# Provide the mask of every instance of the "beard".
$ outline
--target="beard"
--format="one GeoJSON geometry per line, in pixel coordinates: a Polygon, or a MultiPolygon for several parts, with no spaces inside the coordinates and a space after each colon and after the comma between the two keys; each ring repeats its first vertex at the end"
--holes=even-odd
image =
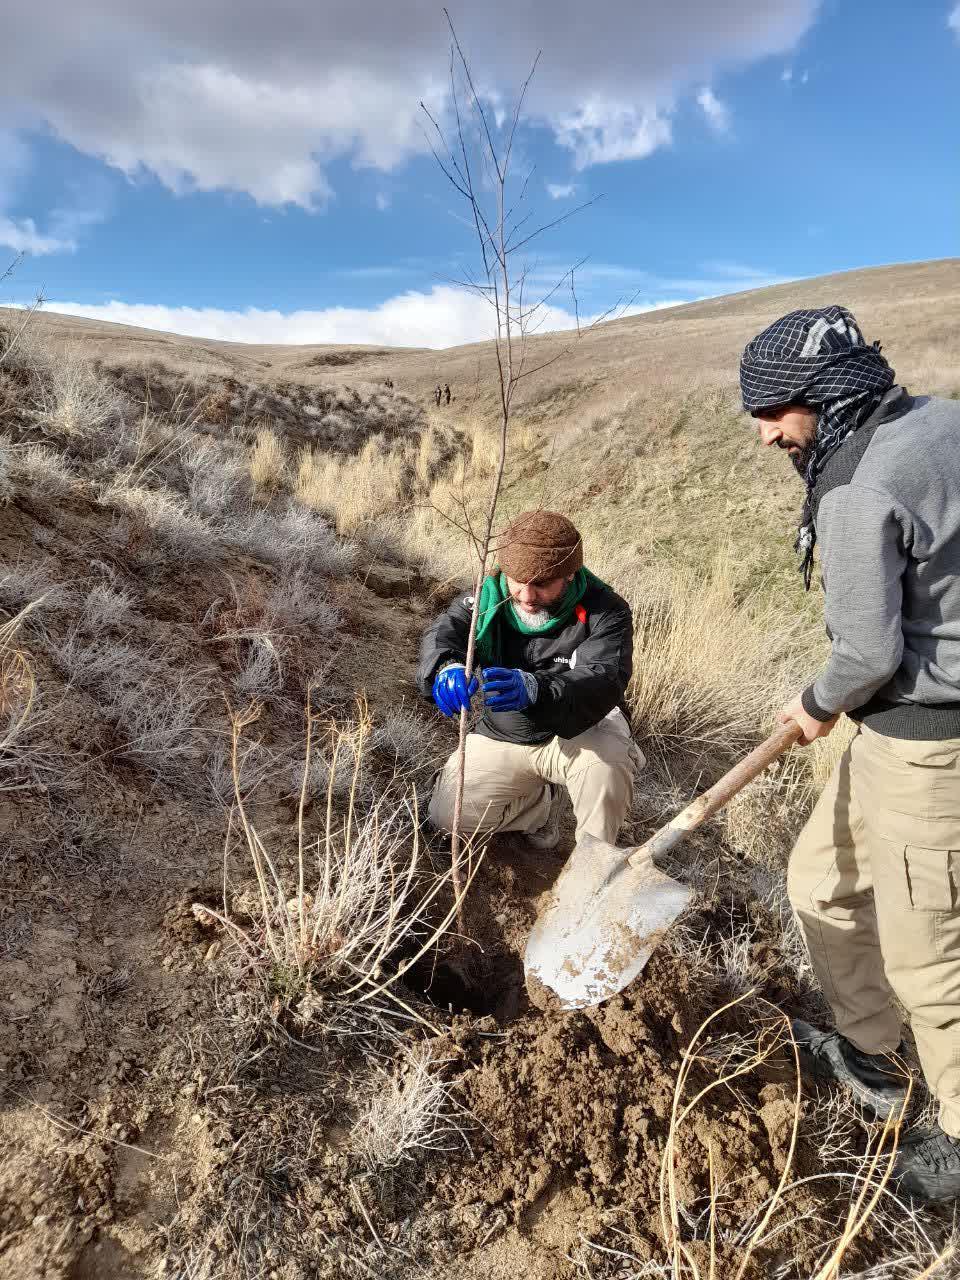
{"type": "Polygon", "coordinates": [[[534,628],[542,627],[548,623],[554,615],[554,611],[549,608],[542,606],[533,610],[528,609],[514,599],[514,606],[525,624],[534,628]]]}
{"type": "Polygon", "coordinates": [[[813,455],[814,449],[812,444],[790,456],[791,461],[795,469],[801,478],[805,479],[808,467],[813,455]]]}

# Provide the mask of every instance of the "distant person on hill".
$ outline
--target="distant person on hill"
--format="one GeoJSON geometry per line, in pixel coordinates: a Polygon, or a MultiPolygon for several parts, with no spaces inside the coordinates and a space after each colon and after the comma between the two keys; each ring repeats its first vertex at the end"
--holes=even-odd
{"type": "Polygon", "coordinates": [[[435,388],[434,396],[437,407],[439,407],[441,403],[442,395],[442,389],[439,383],[438,383],[435,388]]]}
{"type": "MultiPolygon", "coordinates": [[[[495,570],[482,582],[476,647],[478,674],[468,683],[464,672],[473,597],[460,597],[430,627],[422,640],[418,677],[419,688],[448,717],[476,707],[480,717],[468,736],[462,820],[464,833],[520,832],[538,850],[552,850],[559,842],[558,812],[564,786],[571,796],[579,833],[588,832],[612,844],[631,805],[634,777],[646,762],[631,736],[624,694],[632,671],[633,632],[630,607],[619,595],[584,568],[582,540],[574,525],[560,514],[536,509],[516,517],[500,538],[495,570]]],[[[456,774],[456,753],[438,777],[429,807],[430,821],[442,831],[452,829],[456,774]]]]}
{"type": "Polygon", "coordinates": [[[809,1070],[842,1082],[876,1115],[887,1116],[905,1097],[904,1077],[894,1062],[902,1037],[898,1000],[909,1015],[926,1082],[939,1104],[939,1125],[910,1134],[902,1144],[895,1169],[903,1190],[919,1198],[939,1200],[960,1196],[960,403],[912,394],[899,384],[878,343],[867,345],[852,314],[841,306],[791,312],[754,337],[743,352],[740,375],[744,408],[757,419],[761,442],[787,450],[807,489],[797,541],[806,586],[811,580],[814,546],[819,545],[830,653],[823,671],[779,715],[801,725],[805,743],[826,736],[845,712],[858,727],[790,855],[788,890],[819,980],[833,1012],[836,1028],[828,1033],[796,1019],[793,1031],[809,1070]]]}
{"type": "Polygon", "coordinates": [[[451,392],[449,384],[445,384],[444,389],[445,404],[449,405],[451,401],[451,392]]]}

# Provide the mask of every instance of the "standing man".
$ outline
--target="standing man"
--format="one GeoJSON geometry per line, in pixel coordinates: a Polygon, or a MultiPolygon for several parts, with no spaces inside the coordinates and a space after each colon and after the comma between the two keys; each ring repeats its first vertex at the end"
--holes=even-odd
{"type": "Polygon", "coordinates": [[[442,389],[439,383],[435,387],[434,395],[436,407],[440,407],[442,396],[442,389]]]}
{"type": "Polygon", "coordinates": [[[844,712],[858,727],[791,854],[787,888],[837,1027],[828,1033],[796,1019],[793,1029],[804,1059],[816,1075],[838,1079],[879,1116],[889,1115],[904,1098],[903,1077],[892,1059],[901,1041],[899,1001],[910,1017],[924,1076],[939,1105],[939,1124],[905,1139],[896,1166],[903,1189],[918,1198],[937,1200],[960,1196],[960,404],[910,393],[898,384],[877,343],[867,345],[853,316],[843,307],[790,312],[753,339],[743,352],[740,374],[744,408],[758,420],[761,442],[787,450],[807,490],[797,543],[808,588],[815,544],[819,546],[831,654],[822,673],[781,712],[780,720],[798,722],[808,743],[829,733],[844,712]]]}
{"type": "Polygon", "coordinates": [[[446,405],[449,405],[451,401],[451,392],[450,388],[449,383],[445,383],[443,391],[446,405]]]}
{"type": "MultiPolygon", "coordinates": [[[[466,682],[465,663],[473,598],[459,598],[431,625],[422,641],[418,679],[421,690],[447,717],[480,702],[480,719],[467,738],[462,822],[465,833],[522,832],[536,849],[549,850],[559,843],[558,809],[564,785],[571,795],[579,833],[588,832],[613,844],[631,804],[634,774],[646,763],[631,737],[624,694],[632,672],[632,614],[625,600],[583,567],[582,538],[572,523],[561,514],[535,509],[516,517],[499,540],[497,569],[482,582],[475,657],[482,677],[466,682]]],[[[438,777],[429,808],[430,821],[439,829],[451,831],[457,770],[455,752],[438,777]]]]}

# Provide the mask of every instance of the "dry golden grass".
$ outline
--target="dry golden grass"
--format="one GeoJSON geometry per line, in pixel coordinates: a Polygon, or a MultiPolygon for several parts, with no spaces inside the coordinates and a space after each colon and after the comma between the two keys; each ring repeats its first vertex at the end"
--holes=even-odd
{"type": "Polygon", "coordinates": [[[249,471],[251,480],[257,493],[264,496],[270,496],[285,486],[287,479],[287,468],[288,464],[286,452],[281,442],[272,430],[264,428],[259,430],[251,450],[249,462],[249,471]]]}
{"type": "Polygon", "coordinates": [[[396,508],[401,499],[404,477],[410,466],[407,451],[402,448],[387,449],[379,438],[368,440],[356,456],[344,456],[306,449],[301,452],[294,493],[304,505],[334,518],[338,533],[346,535],[356,531],[376,518],[396,508]]]}
{"type": "Polygon", "coordinates": [[[795,692],[813,659],[807,625],[765,598],[738,594],[731,554],[725,551],[700,576],[685,568],[665,565],[618,587],[633,606],[635,629],[634,675],[628,694],[637,730],[658,754],[714,755],[720,759],[742,752],[765,726],[772,726],[774,712],[795,692]]]}

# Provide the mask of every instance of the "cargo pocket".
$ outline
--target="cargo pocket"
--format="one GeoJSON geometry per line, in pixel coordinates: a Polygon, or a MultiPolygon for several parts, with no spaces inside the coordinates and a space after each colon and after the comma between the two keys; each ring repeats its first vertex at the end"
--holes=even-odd
{"type": "Polygon", "coordinates": [[[911,906],[915,911],[950,912],[954,910],[955,894],[951,871],[952,851],[948,849],[924,847],[917,845],[905,845],[904,856],[911,906]]]}

